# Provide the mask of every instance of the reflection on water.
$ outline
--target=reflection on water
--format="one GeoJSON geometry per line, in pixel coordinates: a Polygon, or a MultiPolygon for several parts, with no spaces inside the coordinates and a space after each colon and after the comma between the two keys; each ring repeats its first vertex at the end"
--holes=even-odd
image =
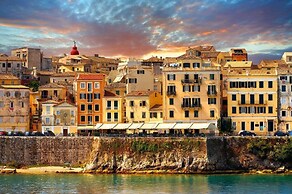
{"type": "Polygon", "coordinates": [[[100,193],[104,194],[123,193],[128,194],[132,193],[139,194],[147,194],[156,193],[160,194],[173,193],[180,193],[184,194],[189,193],[290,193],[292,190],[292,175],[102,175],[78,174],[76,175],[53,174],[49,175],[0,175],[0,193],[100,193]]]}

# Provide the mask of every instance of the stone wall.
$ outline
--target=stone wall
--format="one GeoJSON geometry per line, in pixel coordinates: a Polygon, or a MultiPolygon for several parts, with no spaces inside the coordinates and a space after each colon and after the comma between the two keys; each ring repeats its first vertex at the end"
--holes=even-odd
{"type": "Polygon", "coordinates": [[[90,154],[92,150],[92,145],[95,138],[89,137],[61,137],[63,138],[55,137],[0,137],[0,163],[8,165],[11,164],[15,164],[19,166],[32,165],[63,165],[66,163],[70,163],[76,165],[80,165],[84,164],[88,161],[90,154]]]}
{"type": "Polygon", "coordinates": [[[291,138],[265,137],[225,137],[203,138],[132,138],[64,137],[0,137],[0,164],[7,165],[15,164],[19,166],[34,165],[62,165],[69,163],[74,166],[84,166],[88,172],[119,173],[150,172],[173,173],[206,173],[220,171],[233,170],[270,169],[274,170],[282,166],[291,167],[292,161],[292,153],[291,138]],[[283,155],[287,158],[283,162],[283,155]]]}

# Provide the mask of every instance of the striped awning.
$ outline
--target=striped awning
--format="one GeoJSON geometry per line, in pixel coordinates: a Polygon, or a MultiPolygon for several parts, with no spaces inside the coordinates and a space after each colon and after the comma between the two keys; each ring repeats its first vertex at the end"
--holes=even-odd
{"type": "Polygon", "coordinates": [[[159,123],[144,123],[143,126],[142,125],[140,129],[156,129],[156,128],[159,123]]]}
{"type": "Polygon", "coordinates": [[[132,125],[130,125],[128,129],[131,130],[140,129],[143,124],[144,123],[132,123],[132,125]]]}
{"type": "Polygon", "coordinates": [[[116,123],[112,124],[106,123],[104,124],[103,125],[98,128],[100,129],[104,129],[102,130],[107,129],[112,129],[118,124],[116,123]]]}
{"type": "Polygon", "coordinates": [[[172,128],[175,129],[189,129],[192,125],[194,123],[178,123],[172,128]]]}
{"type": "Polygon", "coordinates": [[[159,123],[156,128],[157,129],[173,129],[173,127],[177,124],[175,123],[159,123]]]}
{"type": "Polygon", "coordinates": [[[116,125],[113,129],[122,130],[127,129],[133,124],[131,123],[120,123],[116,125]]]}

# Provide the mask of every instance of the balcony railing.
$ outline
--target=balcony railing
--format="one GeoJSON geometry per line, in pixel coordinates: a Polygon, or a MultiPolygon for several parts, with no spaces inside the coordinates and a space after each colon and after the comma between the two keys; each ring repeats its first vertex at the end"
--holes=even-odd
{"type": "Polygon", "coordinates": [[[167,91],[167,95],[170,96],[175,96],[176,95],[176,91],[167,91]]]}
{"type": "Polygon", "coordinates": [[[202,82],[203,81],[199,78],[200,79],[185,79],[181,80],[181,83],[184,84],[201,84],[202,82]]]}
{"type": "Polygon", "coordinates": [[[190,104],[182,103],[181,107],[184,108],[201,108],[201,104],[197,103],[198,104],[190,104]]]}
{"type": "Polygon", "coordinates": [[[207,91],[207,95],[217,95],[217,91],[207,91]]]}
{"type": "Polygon", "coordinates": [[[252,102],[248,101],[242,102],[243,101],[238,101],[238,104],[241,105],[267,105],[267,103],[268,105],[267,100],[266,100],[262,102],[256,101],[252,102]]]}

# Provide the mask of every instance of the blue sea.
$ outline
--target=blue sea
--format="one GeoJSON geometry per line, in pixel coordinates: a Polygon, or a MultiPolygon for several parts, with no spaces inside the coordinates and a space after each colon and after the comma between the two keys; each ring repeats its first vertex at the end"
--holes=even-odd
{"type": "Polygon", "coordinates": [[[36,175],[30,175],[16,174],[8,175],[0,175],[0,193],[79,193],[85,193],[114,194],[118,193],[131,194],[166,194],[171,193],[175,194],[204,193],[246,193],[262,193],[266,194],[271,193],[292,193],[292,175],[206,175],[119,175],[113,174],[109,175],[75,174],[58,174],[36,175]]]}

